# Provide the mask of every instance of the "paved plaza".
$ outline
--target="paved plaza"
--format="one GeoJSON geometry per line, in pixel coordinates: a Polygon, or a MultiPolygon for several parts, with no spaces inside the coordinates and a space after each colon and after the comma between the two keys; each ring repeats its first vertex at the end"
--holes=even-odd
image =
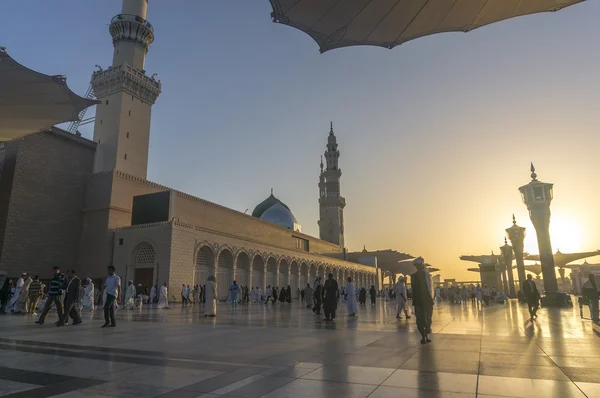
{"type": "Polygon", "coordinates": [[[421,345],[414,319],[397,321],[393,310],[383,303],[363,309],[356,319],[347,318],[345,310],[340,311],[335,322],[326,323],[298,304],[241,306],[234,314],[226,303],[219,304],[217,319],[205,319],[199,308],[175,306],[168,310],[144,309],[118,312],[117,328],[100,329],[103,321],[100,313],[86,314],[82,325],[58,328],[53,325],[55,317],[50,316],[45,326],[34,325],[32,317],[8,315],[0,317],[0,395],[15,397],[205,397],[347,397],[352,398],[427,397],[600,397],[600,342],[591,322],[580,318],[578,309],[542,309],[533,324],[528,318],[526,308],[513,301],[507,305],[492,305],[481,310],[471,305],[442,304],[434,308],[434,338],[431,344],[421,345]]]}

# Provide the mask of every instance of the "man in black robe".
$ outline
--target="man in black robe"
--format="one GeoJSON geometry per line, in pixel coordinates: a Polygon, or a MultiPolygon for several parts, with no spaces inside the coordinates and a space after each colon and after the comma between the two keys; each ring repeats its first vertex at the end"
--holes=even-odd
{"type": "Polygon", "coordinates": [[[526,298],[530,315],[530,317],[532,320],[537,318],[537,311],[539,307],[539,303],[540,295],[536,285],[532,278],[532,274],[528,274],[526,280],[523,285],[523,292],[526,298]]]}
{"type": "Polygon", "coordinates": [[[413,264],[418,271],[411,275],[411,280],[413,296],[413,304],[415,308],[416,323],[419,331],[422,337],[421,344],[424,344],[430,342],[431,329],[433,306],[434,305],[432,289],[432,282],[430,274],[426,271],[423,258],[419,257],[413,261],[413,264]]]}
{"type": "Polygon", "coordinates": [[[322,314],[321,313],[321,307],[322,303],[323,291],[322,286],[320,282],[320,277],[317,277],[315,281],[314,298],[315,304],[313,308],[313,312],[318,315],[322,314]]]}
{"type": "Polygon", "coordinates": [[[325,316],[325,321],[335,320],[335,315],[337,308],[337,302],[339,295],[339,290],[337,281],[333,278],[333,274],[329,272],[328,278],[325,282],[323,289],[323,304],[325,316]]]}

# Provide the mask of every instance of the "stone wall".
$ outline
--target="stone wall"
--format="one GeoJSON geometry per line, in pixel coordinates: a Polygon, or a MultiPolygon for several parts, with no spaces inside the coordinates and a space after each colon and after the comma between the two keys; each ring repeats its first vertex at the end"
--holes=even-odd
{"type": "Polygon", "coordinates": [[[82,234],[81,247],[79,253],[80,263],[84,265],[86,273],[91,277],[102,277],[106,275],[106,267],[112,264],[114,240],[114,229],[131,225],[131,213],[134,196],[165,190],[143,179],[132,177],[118,171],[113,170],[94,174],[89,178],[86,195],[86,203],[84,211],[84,227],[82,234]]]}
{"type": "MultiPolygon", "coordinates": [[[[24,271],[47,277],[52,273],[51,268],[57,265],[64,269],[80,267],[76,263],[82,225],[82,215],[87,179],[92,171],[95,148],[95,144],[88,140],[68,133],[62,130],[53,128],[50,131],[29,135],[10,144],[16,146],[16,158],[4,232],[0,267],[14,277],[24,271]]],[[[5,207],[4,198],[0,207],[5,207]]]]}
{"type": "Polygon", "coordinates": [[[12,190],[18,145],[19,141],[13,141],[0,143],[3,146],[0,149],[1,153],[0,170],[0,261],[2,257],[4,239],[9,212],[9,207],[12,190]]]}
{"type": "MultiPolygon", "coordinates": [[[[316,275],[323,275],[325,271],[332,272],[339,279],[351,275],[365,287],[375,283],[375,269],[372,267],[296,250],[282,248],[268,242],[262,242],[227,233],[177,221],[118,228],[115,234],[115,248],[113,262],[117,269],[135,269],[135,257],[137,248],[144,243],[149,243],[154,247],[156,254],[156,262],[161,264],[158,270],[158,282],[168,282],[170,295],[178,296],[181,284],[201,284],[205,281],[198,277],[196,263],[198,251],[204,247],[209,247],[213,254],[215,263],[208,272],[214,273],[219,254],[224,251],[230,251],[234,260],[229,273],[229,284],[236,276],[239,284],[247,284],[251,275],[246,275],[246,280],[240,280],[237,270],[237,258],[242,253],[248,256],[251,265],[254,256],[276,259],[278,274],[291,275],[292,263],[296,263],[296,283],[290,283],[297,288],[299,280],[312,281],[316,275]],[[286,264],[289,269],[281,269],[279,264],[286,264]],[[299,277],[302,272],[303,279],[299,277]]],[[[264,278],[264,268],[257,272],[264,278]]]]}

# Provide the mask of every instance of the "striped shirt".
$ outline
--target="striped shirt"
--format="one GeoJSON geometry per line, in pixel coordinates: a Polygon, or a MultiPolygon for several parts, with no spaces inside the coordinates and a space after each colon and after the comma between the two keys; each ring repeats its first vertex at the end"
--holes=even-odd
{"type": "Polygon", "coordinates": [[[36,296],[41,294],[41,282],[38,280],[34,280],[30,283],[29,290],[29,296],[36,296]]]}
{"type": "Polygon", "coordinates": [[[63,274],[58,274],[51,280],[49,289],[48,294],[52,296],[57,296],[61,294],[61,290],[64,288],[64,284],[65,278],[63,274]]]}

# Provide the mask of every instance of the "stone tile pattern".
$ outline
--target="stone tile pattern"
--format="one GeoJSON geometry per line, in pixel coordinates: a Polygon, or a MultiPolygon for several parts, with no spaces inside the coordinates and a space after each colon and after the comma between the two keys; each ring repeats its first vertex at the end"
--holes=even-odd
{"type": "Polygon", "coordinates": [[[99,329],[102,321],[99,314],[84,314],[84,324],[64,328],[36,327],[28,317],[9,316],[1,317],[3,336],[0,340],[0,392],[9,396],[42,396],[247,397],[380,397],[597,397],[600,390],[600,345],[591,325],[579,319],[576,309],[542,309],[537,322],[528,321],[526,308],[512,302],[506,306],[493,306],[482,309],[468,305],[442,305],[434,309],[434,343],[422,346],[413,320],[396,321],[394,306],[380,303],[375,307],[362,308],[357,319],[349,319],[341,302],[337,322],[325,323],[297,303],[272,306],[257,305],[243,306],[234,313],[224,304],[219,304],[217,319],[205,319],[197,306],[159,310],[147,307],[140,311],[119,311],[117,329],[99,329]]]}

